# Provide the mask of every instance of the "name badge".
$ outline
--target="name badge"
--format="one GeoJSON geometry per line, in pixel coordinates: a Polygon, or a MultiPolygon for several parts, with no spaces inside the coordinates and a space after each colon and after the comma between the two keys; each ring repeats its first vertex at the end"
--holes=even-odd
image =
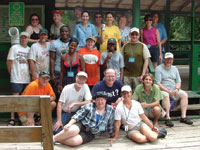
{"type": "Polygon", "coordinates": [[[99,131],[105,131],[105,126],[101,125],[100,127],[99,125],[99,131]]]}
{"type": "Polygon", "coordinates": [[[135,62],[135,58],[129,58],[129,62],[135,62]]]}
{"type": "Polygon", "coordinates": [[[147,48],[150,48],[152,46],[148,44],[147,43],[147,48]]]}
{"type": "Polygon", "coordinates": [[[128,129],[128,125],[125,125],[124,131],[125,130],[127,133],[128,129]]]}
{"type": "Polygon", "coordinates": [[[74,77],[74,72],[67,72],[67,77],[74,77]]]}

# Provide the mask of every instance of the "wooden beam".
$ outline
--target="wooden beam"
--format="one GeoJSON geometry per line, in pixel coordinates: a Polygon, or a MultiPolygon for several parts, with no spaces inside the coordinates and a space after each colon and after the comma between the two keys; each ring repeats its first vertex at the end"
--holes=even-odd
{"type": "Polygon", "coordinates": [[[104,1],[105,0],[101,0],[99,4],[99,7],[102,7],[102,5],[104,1]]]}
{"type": "Polygon", "coordinates": [[[123,0],[119,0],[116,5],[116,8],[118,8],[120,4],[123,0]]]}
{"type": "Polygon", "coordinates": [[[14,127],[1,126],[0,129],[0,142],[7,143],[15,143],[34,142],[38,142],[42,141],[42,130],[41,126],[32,126],[34,127],[26,126],[12,126],[14,127]]]}
{"type": "Polygon", "coordinates": [[[65,7],[68,7],[68,0],[65,0],[65,7]]]}
{"type": "Polygon", "coordinates": [[[86,0],[84,0],[82,4],[82,7],[86,7],[86,0]]]}
{"type": "Polygon", "coordinates": [[[151,4],[149,5],[148,10],[149,10],[160,0],[153,0],[151,4]]]}
{"type": "Polygon", "coordinates": [[[191,0],[185,0],[185,1],[178,9],[178,11],[180,11],[191,3],[191,0]]]}
{"type": "MultiPolygon", "coordinates": [[[[199,3],[195,6],[195,10],[196,12],[198,8],[199,10],[200,4],[200,0],[199,3]]],[[[196,1],[195,3],[197,3],[196,1]]]]}

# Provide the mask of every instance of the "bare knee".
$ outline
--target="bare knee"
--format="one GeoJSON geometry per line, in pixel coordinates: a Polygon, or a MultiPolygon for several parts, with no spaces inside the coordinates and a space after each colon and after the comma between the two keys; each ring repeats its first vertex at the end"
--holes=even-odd
{"type": "Polygon", "coordinates": [[[56,102],[54,101],[52,101],[51,104],[51,110],[53,111],[54,110],[56,106],[56,102]]]}
{"type": "Polygon", "coordinates": [[[74,147],[82,144],[83,142],[83,141],[80,135],[76,135],[78,136],[75,136],[66,140],[61,142],[63,144],[74,147]]]}
{"type": "Polygon", "coordinates": [[[157,140],[157,134],[150,134],[152,135],[148,136],[148,141],[153,142],[157,140]]]}
{"type": "Polygon", "coordinates": [[[143,134],[138,135],[132,134],[130,137],[130,139],[138,143],[143,143],[147,142],[147,140],[146,136],[142,135],[143,134]]]}

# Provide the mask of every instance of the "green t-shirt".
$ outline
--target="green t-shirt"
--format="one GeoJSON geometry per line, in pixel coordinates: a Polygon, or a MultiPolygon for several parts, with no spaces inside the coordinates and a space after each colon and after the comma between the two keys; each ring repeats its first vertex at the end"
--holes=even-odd
{"type": "Polygon", "coordinates": [[[146,95],[146,93],[145,93],[143,84],[139,84],[135,89],[133,96],[133,99],[139,101],[141,103],[145,102],[146,103],[153,103],[153,102],[162,100],[164,98],[158,85],[154,84],[153,85],[149,94],[150,95],[146,95]]]}

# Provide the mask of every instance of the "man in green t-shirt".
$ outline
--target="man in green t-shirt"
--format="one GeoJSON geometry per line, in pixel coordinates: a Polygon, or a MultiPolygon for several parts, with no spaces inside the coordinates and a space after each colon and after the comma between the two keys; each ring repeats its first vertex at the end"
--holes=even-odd
{"type": "Polygon", "coordinates": [[[150,55],[149,51],[147,47],[144,43],[138,41],[140,36],[139,29],[135,27],[130,30],[130,35],[129,33],[130,38],[130,42],[129,42],[123,46],[122,50],[122,54],[124,57],[124,65],[125,63],[124,72],[124,84],[130,85],[133,90],[134,90],[141,80],[143,75],[146,73],[148,67],[150,55]]]}

